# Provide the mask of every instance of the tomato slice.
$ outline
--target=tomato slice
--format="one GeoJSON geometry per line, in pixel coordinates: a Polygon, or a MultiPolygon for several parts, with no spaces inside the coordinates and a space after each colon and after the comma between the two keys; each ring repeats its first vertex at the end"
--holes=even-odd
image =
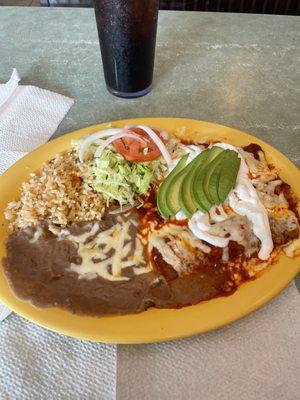
{"type": "MultiPolygon", "coordinates": [[[[131,161],[139,162],[150,161],[154,160],[161,156],[161,152],[157,146],[143,129],[134,127],[129,130],[141,136],[145,139],[146,143],[144,144],[132,138],[123,138],[115,140],[113,143],[116,148],[121,155],[123,155],[126,160],[131,161]]],[[[153,129],[157,136],[165,143],[165,141],[161,134],[157,129],[153,129]]]]}

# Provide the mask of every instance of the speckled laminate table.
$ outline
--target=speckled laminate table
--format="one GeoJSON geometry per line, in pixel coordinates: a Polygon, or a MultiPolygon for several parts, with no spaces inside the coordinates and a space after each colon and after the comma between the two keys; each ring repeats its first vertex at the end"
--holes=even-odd
{"type": "Polygon", "coordinates": [[[300,19],[293,16],[285,16],[184,12],[160,12],[153,91],[142,99],[126,100],[114,97],[106,91],[103,75],[94,15],[92,9],[22,8],[0,8],[0,81],[8,80],[13,67],[17,68],[23,78],[22,83],[29,83],[73,97],[76,102],[57,131],[57,135],[89,125],[105,121],[134,117],[151,116],[176,116],[207,120],[231,126],[255,135],[279,149],[299,166],[300,158],[300,19]]]}
{"type": "MultiPolygon", "coordinates": [[[[132,100],[124,100],[113,97],[105,89],[93,9],[0,8],[0,81],[5,81],[9,78],[12,68],[16,67],[23,78],[22,83],[35,85],[73,97],[76,102],[57,131],[56,135],[96,123],[124,118],[147,116],[177,116],[208,120],[240,129],[255,135],[279,149],[295,163],[300,166],[300,114],[299,95],[300,85],[299,64],[300,22],[298,17],[182,12],[160,12],[153,91],[145,97],[132,100]]],[[[12,316],[0,328],[6,332],[2,337],[4,345],[12,343],[13,329],[25,334],[34,331],[37,338],[43,337],[44,331],[40,328],[28,328],[28,323],[17,316],[12,316]]],[[[25,387],[32,384],[28,375],[36,367],[29,362],[27,371],[17,370],[19,380],[13,381],[22,395],[17,398],[53,398],[46,393],[39,397],[29,397],[25,387]]],[[[69,350],[72,342],[49,333],[45,340],[56,343],[61,354],[69,350]]],[[[45,342],[41,340],[37,348],[42,357],[45,342]]],[[[76,396],[72,398],[102,398],[92,393],[87,396],[76,396]]],[[[55,388],[61,382],[53,379],[47,386],[55,388]]],[[[64,367],[57,362],[57,376],[64,367]]],[[[13,356],[18,358],[18,351],[11,348],[13,356]]],[[[45,376],[40,371],[40,380],[47,380],[45,376]]],[[[82,350],[72,347],[75,353],[82,350]]],[[[72,375],[68,384],[72,385],[72,375]]]]}
{"type": "Polygon", "coordinates": [[[300,72],[299,64],[300,34],[300,21],[298,17],[286,16],[184,12],[160,12],[156,56],[154,85],[152,93],[142,98],[131,100],[116,99],[106,91],[102,72],[99,46],[93,12],[91,9],[23,8],[0,8],[0,81],[8,80],[13,67],[17,67],[23,79],[22,84],[30,83],[74,97],[76,102],[58,130],[56,135],[103,121],[132,117],[149,116],[179,116],[207,120],[235,127],[253,134],[270,143],[284,153],[295,163],[300,165],[300,115],[299,108],[300,72]]]}

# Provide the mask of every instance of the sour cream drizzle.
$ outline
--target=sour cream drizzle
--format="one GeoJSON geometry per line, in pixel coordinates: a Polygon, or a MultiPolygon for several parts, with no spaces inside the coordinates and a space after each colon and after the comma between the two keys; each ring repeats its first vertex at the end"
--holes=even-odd
{"type": "MultiPolygon", "coordinates": [[[[253,232],[261,242],[261,247],[257,257],[263,260],[268,259],[273,249],[273,244],[267,211],[261,201],[248,176],[249,171],[245,161],[236,147],[226,143],[217,143],[216,145],[224,149],[228,149],[236,151],[241,159],[241,163],[237,178],[236,184],[233,190],[229,193],[227,201],[232,209],[239,215],[246,216],[253,225],[253,232]]],[[[228,245],[230,238],[214,235],[209,232],[211,227],[210,221],[221,222],[228,218],[222,206],[213,206],[209,213],[203,213],[200,211],[195,212],[191,219],[189,220],[188,225],[195,236],[215,246],[224,248],[228,245]]],[[[180,211],[176,216],[177,219],[183,219],[184,215],[180,211]]]]}

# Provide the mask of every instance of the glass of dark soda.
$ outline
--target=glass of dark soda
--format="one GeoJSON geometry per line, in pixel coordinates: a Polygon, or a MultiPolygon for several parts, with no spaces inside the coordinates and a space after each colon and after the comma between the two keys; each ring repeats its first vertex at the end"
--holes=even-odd
{"type": "Polygon", "coordinates": [[[129,98],[140,97],[150,92],[152,83],[155,51],[158,12],[159,0],[94,0],[95,12],[102,58],[105,79],[107,88],[112,94],[120,97],[129,98]]]}

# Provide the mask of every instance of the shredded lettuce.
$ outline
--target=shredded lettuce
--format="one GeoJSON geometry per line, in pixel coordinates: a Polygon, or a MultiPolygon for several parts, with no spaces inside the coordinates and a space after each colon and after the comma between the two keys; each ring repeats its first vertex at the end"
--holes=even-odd
{"type": "Polygon", "coordinates": [[[149,189],[151,184],[155,178],[155,173],[161,162],[157,161],[143,162],[136,163],[127,161],[122,155],[115,151],[112,146],[108,146],[102,153],[100,158],[93,158],[87,169],[85,178],[95,191],[101,192],[108,205],[113,200],[117,200],[122,205],[130,203],[133,204],[135,195],[145,195],[149,189]]]}

